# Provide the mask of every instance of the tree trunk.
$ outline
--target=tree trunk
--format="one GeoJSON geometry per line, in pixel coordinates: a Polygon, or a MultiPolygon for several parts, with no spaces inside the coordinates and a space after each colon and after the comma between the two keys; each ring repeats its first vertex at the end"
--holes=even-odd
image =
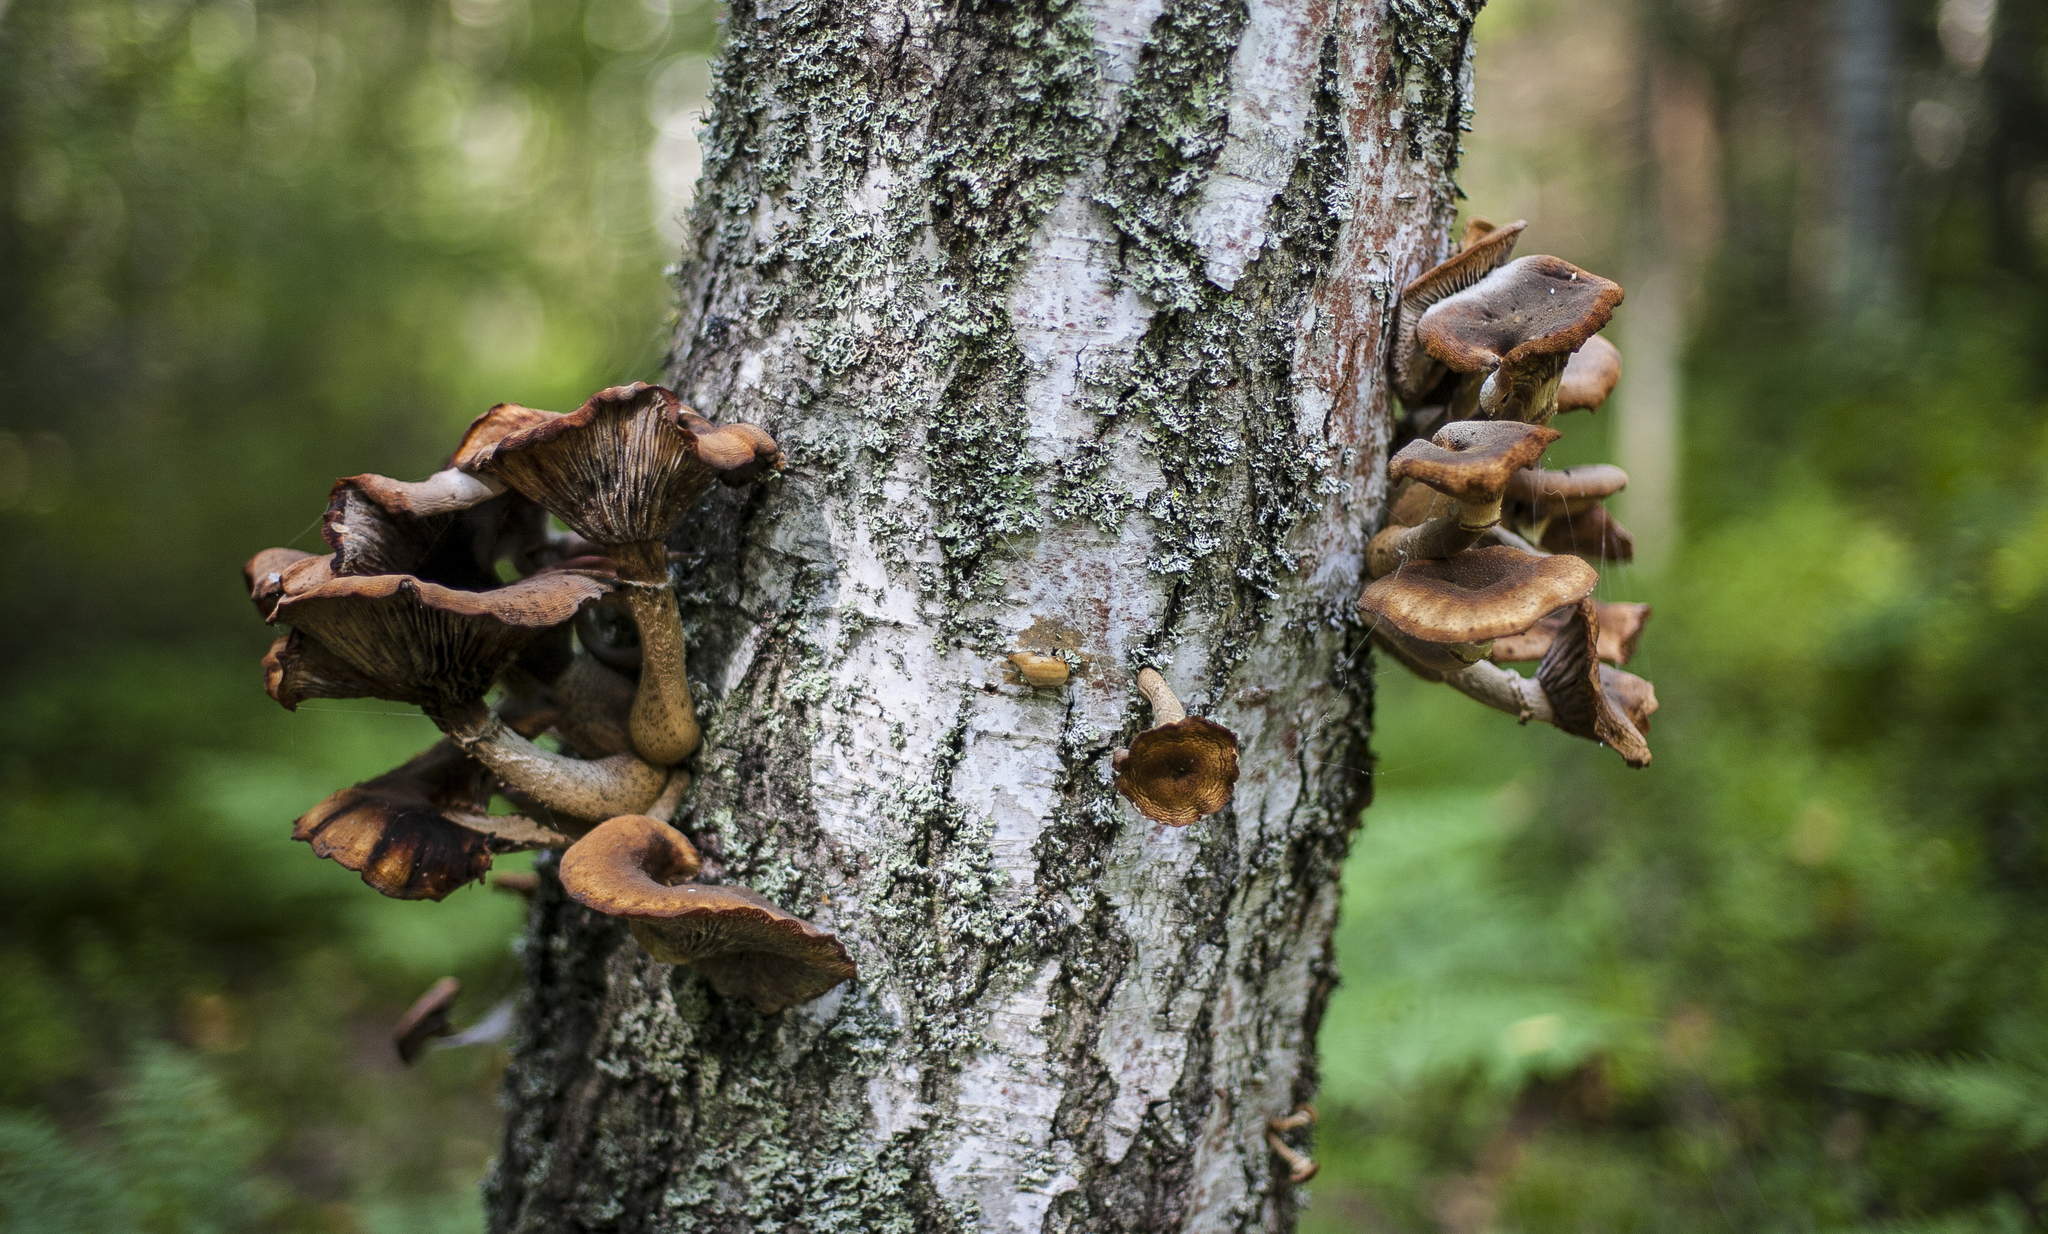
{"type": "Polygon", "coordinates": [[[718,495],[676,540],[693,681],[708,724],[695,787],[677,822],[707,853],[706,878],[746,884],[842,937],[861,976],[814,1003],[767,1017],[642,954],[619,923],[581,910],[544,877],[524,945],[530,982],[507,1090],[507,1140],[487,1189],[494,1231],[1272,1230],[1292,1227],[1294,1200],[1264,1125],[1313,1095],[1315,1026],[1336,975],[1327,949],[1347,839],[1369,792],[1367,649],[1354,615],[1365,543],[1381,516],[1389,423],[1383,364],[1395,294],[1445,243],[1474,0],[1110,0],[966,4],[760,2],[734,5],[719,71],[671,370],[678,391],[710,419],[764,424],[789,453],[785,475],[751,492],[718,495]],[[1231,808],[1183,830],[1148,823],[1113,792],[1109,756],[1151,722],[1132,680],[1149,663],[1189,705],[1240,734],[1244,768],[1231,808]],[[1062,652],[1078,667],[1067,688],[1034,691],[1005,674],[1004,654],[1062,652]]]}

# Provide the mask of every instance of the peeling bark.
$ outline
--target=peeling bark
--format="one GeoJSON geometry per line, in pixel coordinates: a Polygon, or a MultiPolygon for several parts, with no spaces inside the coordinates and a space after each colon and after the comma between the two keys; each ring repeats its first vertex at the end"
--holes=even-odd
{"type": "Polygon", "coordinates": [[[790,455],[784,476],[751,492],[717,494],[672,543],[705,740],[678,823],[707,855],[706,878],[743,883],[841,936],[862,976],[816,1002],[767,1018],[640,954],[620,924],[581,910],[544,876],[524,945],[530,983],[511,1072],[505,1149],[487,1186],[494,1231],[1127,1231],[1291,1229],[1295,1201],[1263,1130],[1314,1092],[1314,1032],[1335,973],[1328,951],[1342,857],[1369,788],[1367,643],[1353,616],[1368,538],[1381,522],[1389,410],[1382,363],[1398,286],[1443,253],[1474,3],[1263,0],[761,3],[734,5],[719,73],[671,366],[676,389],[705,416],[764,424],[790,455]],[[1184,829],[1150,824],[1114,794],[1109,755],[1151,722],[1133,677],[1154,664],[1188,705],[1240,734],[1244,768],[1231,808],[1184,829]],[[1023,685],[1003,659],[1018,649],[1064,656],[1075,672],[1058,690],[1023,685]]]}

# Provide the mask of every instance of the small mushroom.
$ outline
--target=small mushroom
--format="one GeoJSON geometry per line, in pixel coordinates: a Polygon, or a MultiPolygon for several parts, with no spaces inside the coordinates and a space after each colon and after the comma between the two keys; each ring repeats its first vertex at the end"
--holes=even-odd
{"type": "Polygon", "coordinates": [[[1571,554],[1591,560],[1625,562],[1633,561],[1634,543],[1632,535],[1602,506],[1595,506],[1582,512],[1549,519],[1537,543],[1544,551],[1559,554],[1571,554]]]}
{"type": "Polygon", "coordinates": [[[695,875],[701,864],[695,849],[681,833],[654,818],[630,814],[605,821],[575,843],[561,858],[559,873],[564,890],[579,903],[606,915],[626,918],[638,944],[658,962],[693,966],[725,997],[748,999],[765,1015],[814,999],[857,973],[841,942],[748,889],[728,886],[678,885],[695,875]]]}
{"type": "Polygon", "coordinates": [[[1435,360],[1465,377],[1451,406],[1454,420],[1472,416],[1547,424],[1557,410],[1558,385],[1571,353],[1606,325],[1623,296],[1622,287],[1555,257],[1537,256],[1512,261],[1457,294],[1438,301],[1416,324],[1416,339],[1435,360]]]}
{"type": "Polygon", "coordinates": [[[1587,340],[1568,360],[1560,381],[1557,398],[1557,411],[1561,413],[1580,409],[1596,410],[1604,403],[1618,383],[1622,372],[1622,359],[1619,350],[1603,336],[1595,335],[1587,340]]]}
{"type": "Polygon", "coordinates": [[[1415,560],[1367,585],[1358,601],[1361,614],[1376,627],[1383,624],[1420,643],[1435,645],[1467,665],[1485,658],[1494,639],[1526,630],[1544,616],[1589,594],[1598,583],[1598,573],[1584,562],[1571,556],[1533,556],[1505,546],[1475,547],[1446,560],[1415,560]]]}
{"type": "Polygon", "coordinates": [[[393,1030],[393,1043],[402,1062],[410,1066],[432,1038],[450,1036],[455,1031],[449,1020],[448,1013],[460,991],[460,982],[450,975],[434,983],[402,1016],[393,1030]]]}
{"type": "Polygon", "coordinates": [[[1118,791],[1145,817],[1174,826],[1187,826],[1227,805],[1239,774],[1237,737],[1232,731],[1206,718],[1190,717],[1162,676],[1150,666],[1137,673],[1137,689],[1154,710],[1154,725],[1134,738],[1129,748],[1116,751],[1111,758],[1118,791]]]}
{"type": "MultiPolygon", "coordinates": [[[[1633,658],[1652,610],[1649,604],[1593,601],[1598,621],[1597,653],[1602,662],[1625,665],[1633,658]]],[[[1550,614],[1526,631],[1496,640],[1489,658],[1496,663],[1532,662],[1541,660],[1573,611],[1566,609],[1550,614]]]]}
{"type": "Polygon", "coordinates": [[[1368,571],[1375,578],[1390,573],[1406,561],[1418,558],[1449,558],[1465,550],[1500,521],[1503,498],[1518,470],[1532,466],[1561,434],[1547,427],[1516,422],[1460,421],[1444,426],[1431,441],[1411,442],[1390,461],[1388,475],[1393,481],[1414,480],[1455,503],[1455,509],[1436,513],[1412,526],[1390,526],[1374,537],[1368,547],[1368,571]]]}
{"type": "Polygon", "coordinates": [[[1282,1137],[1283,1133],[1305,1127],[1312,1127],[1316,1121],[1314,1106],[1302,1105],[1289,1115],[1267,1120],[1266,1140],[1273,1152],[1287,1164],[1289,1181],[1297,1185],[1307,1182],[1319,1172],[1318,1163],[1288,1145],[1282,1137]]]}
{"type": "Polygon", "coordinates": [[[482,877],[497,853],[566,846],[569,838],[520,816],[489,816],[487,807],[495,784],[487,769],[445,739],[391,772],[333,794],[296,821],[291,838],[310,844],[316,854],[360,873],[365,883],[391,898],[440,900],[458,887],[482,877]]]}
{"type": "MultiPolygon", "coordinates": [[[[1596,741],[1615,750],[1630,767],[1641,768],[1652,760],[1646,741],[1623,702],[1607,693],[1604,668],[1596,653],[1598,638],[1598,613],[1591,601],[1581,600],[1572,610],[1539,665],[1536,678],[1550,702],[1555,726],[1569,733],[1596,741]]],[[[1655,709],[1653,690],[1646,707],[1655,709]]]]}
{"type": "Polygon", "coordinates": [[[257,553],[243,566],[243,578],[251,599],[266,620],[283,594],[283,572],[288,568],[312,557],[310,553],[288,548],[270,548],[257,553]]]}
{"type": "Polygon", "coordinates": [[[419,513],[416,486],[370,473],[337,480],[322,520],[322,537],[334,552],[333,572],[346,575],[408,574],[451,587],[480,590],[496,587],[500,581],[493,568],[500,534],[518,506],[534,508],[516,493],[500,491],[473,505],[419,513]]]}
{"type": "Polygon", "coordinates": [[[1070,678],[1071,668],[1062,657],[1026,652],[1013,652],[1005,658],[1014,668],[1019,680],[1029,688],[1052,689],[1064,686],[1070,678]]]}
{"type": "Polygon", "coordinates": [[[1416,327],[1426,312],[1439,302],[1471,287],[1508,261],[1526,222],[1520,220],[1474,234],[1469,227],[1461,251],[1415,278],[1402,291],[1390,361],[1395,393],[1407,404],[1415,406],[1443,381],[1446,369],[1416,338],[1416,327]]]}

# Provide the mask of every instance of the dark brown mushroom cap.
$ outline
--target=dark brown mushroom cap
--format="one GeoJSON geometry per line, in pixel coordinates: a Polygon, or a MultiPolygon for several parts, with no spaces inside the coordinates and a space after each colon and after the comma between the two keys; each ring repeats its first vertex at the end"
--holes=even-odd
{"type": "Polygon", "coordinates": [[[1566,732],[1612,747],[1632,767],[1640,768],[1651,762],[1651,751],[1621,701],[1604,690],[1605,671],[1595,653],[1598,637],[1598,614],[1591,601],[1581,600],[1572,610],[1540,664],[1536,676],[1552,708],[1554,725],[1566,732]]]}
{"type": "Polygon", "coordinates": [[[1621,468],[1608,464],[1592,464],[1559,470],[1528,469],[1515,473],[1508,481],[1506,491],[1508,498],[1527,505],[1540,517],[1572,510],[1583,510],[1625,489],[1629,478],[1621,468]]]}
{"type": "Polygon", "coordinates": [[[1127,750],[1117,751],[1112,760],[1117,789],[1148,819],[1183,827],[1222,809],[1228,803],[1239,774],[1239,744],[1234,732],[1203,717],[1189,717],[1140,732],[1127,750]]]}
{"type": "Polygon", "coordinates": [[[582,604],[606,593],[609,584],[584,575],[552,571],[485,592],[461,591],[404,575],[340,576],[280,600],[271,618],[312,634],[364,678],[376,684],[375,696],[441,710],[484,697],[497,673],[541,632],[570,620],[582,604]]]}
{"type": "Polygon", "coordinates": [[[754,426],[733,425],[714,427],[689,411],[666,389],[638,383],[599,391],[579,410],[531,424],[469,454],[474,469],[497,477],[550,510],[577,533],[596,544],[608,546],[658,541],[665,537],[714,480],[725,474],[746,479],[780,464],[772,439],[754,426]]]}
{"type": "Polygon", "coordinates": [[[1580,409],[1595,410],[1604,403],[1618,383],[1622,370],[1622,359],[1619,350],[1602,336],[1596,335],[1587,340],[1569,359],[1563,372],[1558,392],[1557,411],[1562,412],[1580,409]]]}
{"type": "Polygon", "coordinates": [[[1360,612],[1369,623],[1383,621],[1412,638],[1434,643],[1477,643],[1526,630],[1545,615],[1588,595],[1598,583],[1598,573],[1583,561],[1571,556],[1538,557],[1505,546],[1472,547],[1450,558],[1413,560],[1368,585],[1359,599],[1360,612]]]}
{"type": "Polygon", "coordinates": [[[359,872],[365,883],[391,898],[440,900],[456,888],[481,878],[491,865],[493,854],[566,844],[568,838],[523,818],[487,814],[495,782],[488,769],[445,739],[394,770],[329,796],[296,822],[291,838],[309,843],[317,855],[359,872]]]}
{"type": "Polygon", "coordinates": [[[261,615],[267,619],[283,593],[283,571],[296,563],[311,558],[312,554],[298,550],[280,547],[262,550],[247,561],[243,568],[243,577],[246,589],[261,615]]]}
{"type": "Polygon", "coordinates": [[[1462,292],[1434,304],[1417,325],[1417,338],[1432,356],[1455,372],[1478,372],[1516,364],[1540,356],[1565,356],[1607,325],[1623,294],[1621,286],[1552,256],[1533,256],[1510,262],[1462,292]]]}
{"type": "Polygon", "coordinates": [[[407,491],[411,486],[373,473],[340,479],[334,486],[322,522],[322,537],[334,553],[333,572],[345,575],[408,574],[447,586],[473,590],[493,588],[500,582],[493,568],[499,536],[517,505],[539,510],[516,493],[505,492],[466,509],[426,514],[415,512],[407,491]]]}
{"type": "Polygon", "coordinates": [[[1634,538],[1603,506],[1595,505],[1583,510],[1560,514],[1550,519],[1541,536],[1540,546],[1545,552],[1574,555],[1591,560],[1626,562],[1634,560],[1634,538]]]}
{"type": "Polygon", "coordinates": [[[562,885],[572,898],[600,913],[629,919],[635,939],[657,961],[694,966],[723,996],[748,999],[766,1015],[815,998],[856,974],[855,966],[836,937],[814,927],[750,890],[732,886],[669,885],[694,874],[700,865],[694,846],[673,827],[645,815],[622,815],[600,824],[568,849],[558,866],[562,885]]]}
{"type": "Polygon", "coordinates": [[[1412,478],[1434,490],[1462,501],[1476,503],[1500,500],[1517,472],[1534,464],[1561,433],[1548,427],[1512,421],[1485,421],[1467,420],[1446,425],[1429,441],[1410,442],[1389,463],[1389,478],[1395,481],[1412,478]]]}
{"type": "MultiPolygon", "coordinates": [[[[1609,603],[1594,601],[1598,625],[1597,653],[1600,659],[1610,664],[1625,664],[1633,658],[1652,610],[1648,604],[1619,602],[1609,603]]],[[[1532,662],[1541,660],[1573,612],[1570,608],[1549,615],[1525,632],[1500,638],[1495,642],[1488,658],[1497,663],[1532,662]]]]}
{"type": "Polygon", "coordinates": [[[273,642],[262,660],[266,692],[289,711],[295,711],[300,703],[310,699],[351,699],[377,696],[378,683],[364,676],[314,638],[301,631],[295,630],[273,642]]]}
{"type": "Polygon", "coordinates": [[[1435,304],[1471,287],[1510,260],[1516,242],[1528,223],[1518,220],[1474,235],[1469,227],[1461,251],[1413,279],[1402,291],[1395,339],[1390,359],[1396,392],[1409,403],[1427,394],[1441,376],[1443,369],[1417,342],[1416,329],[1423,315],[1435,304]]]}
{"type": "Polygon", "coordinates": [[[496,445],[508,436],[561,418],[563,413],[528,408],[515,404],[497,404],[471,422],[450,461],[450,466],[469,472],[478,471],[480,463],[496,445]]]}
{"type": "Polygon", "coordinates": [[[448,1013],[460,991],[460,982],[452,976],[440,979],[418,999],[399,1020],[393,1031],[393,1042],[402,1061],[409,1066],[431,1038],[451,1035],[454,1031],[448,1017],[448,1013]]]}

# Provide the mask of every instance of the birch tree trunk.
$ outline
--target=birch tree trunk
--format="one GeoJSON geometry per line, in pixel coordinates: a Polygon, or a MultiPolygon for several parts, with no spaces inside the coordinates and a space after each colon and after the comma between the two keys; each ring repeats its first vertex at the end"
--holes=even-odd
{"type": "Polygon", "coordinates": [[[1127,1231],[1291,1229],[1295,1197],[1264,1139],[1265,1121],[1313,1097],[1316,1024],[1336,976],[1328,950],[1347,838],[1368,796],[1370,685],[1365,639],[1353,616],[1366,539],[1381,517],[1389,403],[1382,375],[1395,291],[1444,248],[1475,0],[964,0],[764,0],[734,4],[718,75],[670,374],[683,397],[710,418],[764,424],[789,452],[785,476],[751,492],[718,495],[673,544],[707,738],[680,825],[708,855],[706,877],[743,883],[841,935],[862,975],[816,1002],[766,1018],[642,954],[619,924],[570,904],[545,876],[524,945],[530,983],[507,1089],[508,1133],[487,1192],[494,1231],[1127,1231]],[[1112,791],[1109,755],[1151,722],[1132,677],[1156,664],[1190,707],[1239,732],[1244,766],[1232,808],[1183,830],[1148,823],[1112,791]],[[1030,690],[1003,672],[1016,649],[1065,654],[1078,668],[1065,690],[1030,690]]]}

